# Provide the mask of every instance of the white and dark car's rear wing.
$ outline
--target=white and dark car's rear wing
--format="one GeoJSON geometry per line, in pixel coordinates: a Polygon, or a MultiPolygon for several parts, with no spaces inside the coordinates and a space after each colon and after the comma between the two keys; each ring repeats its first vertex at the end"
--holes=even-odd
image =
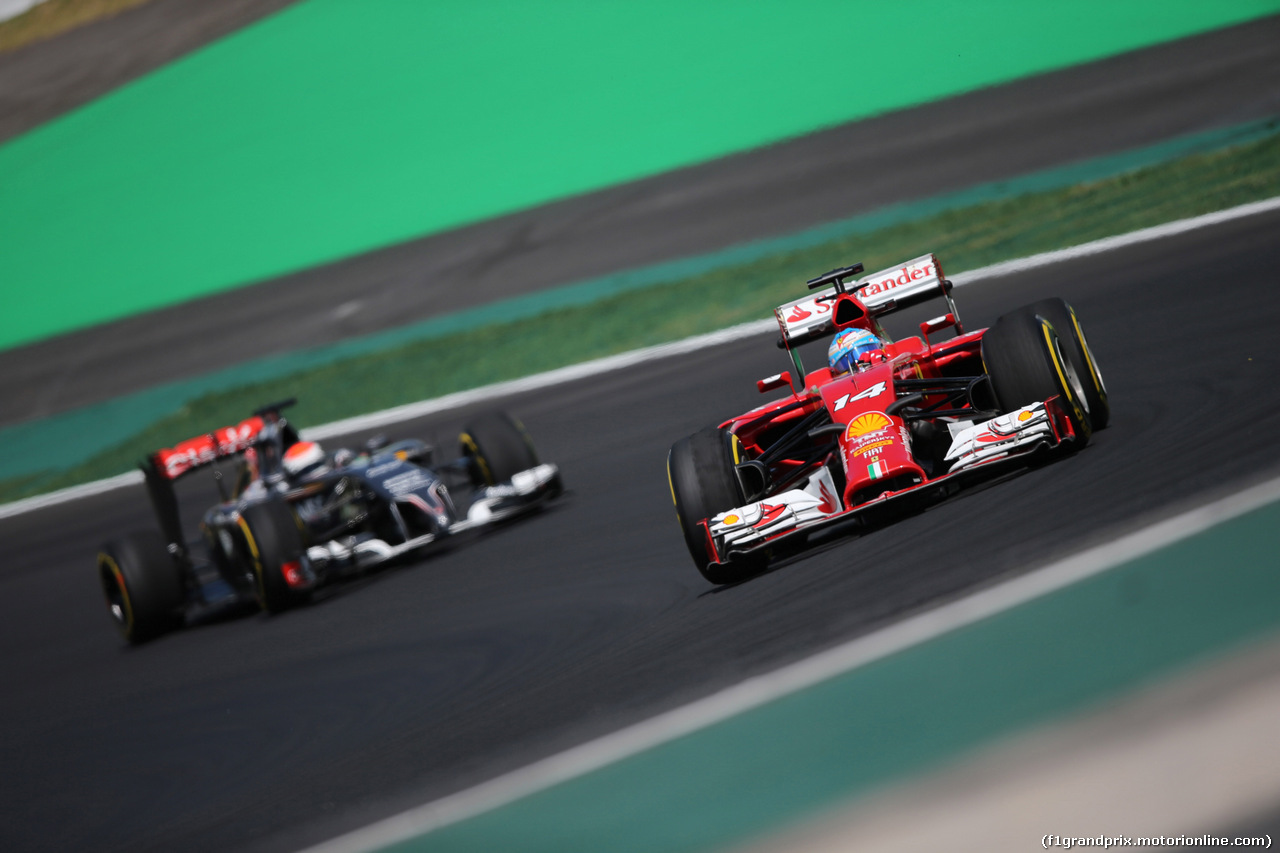
{"type": "MultiPolygon", "coordinates": [[[[259,451],[258,459],[260,473],[280,470],[282,450],[299,440],[297,432],[280,414],[281,410],[295,404],[296,400],[291,398],[265,406],[255,411],[251,417],[234,426],[227,426],[152,453],[139,463],[155,514],[170,551],[175,557],[184,560],[188,559],[185,538],[182,532],[174,483],[189,473],[244,454],[253,447],[259,451]]],[[[218,484],[221,495],[223,486],[219,473],[218,484]]]]}
{"type": "Polygon", "coordinates": [[[775,311],[782,335],[779,345],[788,349],[834,332],[833,313],[837,298],[844,292],[854,296],[863,304],[871,315],[877,317],[936,298],[945,298],[948,302],[949,312],[959,317],[950,295],[951,283],[945,279],[941,266],[933,254],[926,254],[908,262],[856,279],[852,278],[862,271],[861,263],[834,270],[808,282],[811,289],[832,285],[818,292],[778,307],[775,311]]]}

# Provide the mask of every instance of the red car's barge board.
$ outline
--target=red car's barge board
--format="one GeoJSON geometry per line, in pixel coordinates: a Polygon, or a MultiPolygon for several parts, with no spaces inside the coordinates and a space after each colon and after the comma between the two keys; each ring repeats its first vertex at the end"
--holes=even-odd
{"type": "Polygon", "coordinates": [[[789,353],[792,369],[756,383],[762,393],[787,386],[791,394],[675,443],[668,460],[672,494],[691,555],[702,574],[716,583],[740,579],[775,556],[803,548],[811,535],[875,515],[904,512],[940,499],[965,486],[1054,450],[1086,445],[1092,430],[1105,427],[1109,414],[1105,388],[1074,311],[1060,299],[1045,300],[1002,317],[992,328],[966,332],[937,258],[926,254],[900,266],[856,280],[862,265],[840,268],[808,282],[821,292],[778,307],[779,345],[789,353]],[[856,371],[835,375],[825,366],[807,373],[799,357],[798,346],[850,327],[868,330],[884,341],[883,348],[863,355],[856,371]],[[947,302],[948,313],[920,324],[920,336],[892,342],[878,323],[880,316],[939,297],[947,302]],[[951,328],[955,336],[942,342],[929,338],[951,328]]]}

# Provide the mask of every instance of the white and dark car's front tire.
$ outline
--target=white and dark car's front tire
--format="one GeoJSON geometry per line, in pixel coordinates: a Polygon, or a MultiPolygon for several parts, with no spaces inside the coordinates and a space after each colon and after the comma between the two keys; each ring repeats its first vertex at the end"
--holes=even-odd
{"type": "Polygon", "coordinates": [[[463,455],[468,461],[473,484],[479,488],[506,482],[515,474],[535,467],[540,463],[532,440],[522,423],[505,412],[495,411],[479,415],[464,427],[460,439],[463,455]]]}

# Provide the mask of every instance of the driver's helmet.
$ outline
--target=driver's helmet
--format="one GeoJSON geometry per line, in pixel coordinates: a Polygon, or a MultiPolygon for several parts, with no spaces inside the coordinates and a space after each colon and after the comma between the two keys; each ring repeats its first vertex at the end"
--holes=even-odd
{"type": "Polygon", "coordinates": [[[313,476],[325,472],[327,467],[325,454],[319,443],[307,441],[300,441],[290,446],[285,452],[283,458],[283,467],[287,476],[294,480],[313,476]]]}
{"type": "Polygon", "coordinates": [[[872,332],[862,328],[852,328],[840,331],[833,339],[828,350],[828,358],[831,374],[837,375],[854,371],[862,354],[884,348],[884,342],[872,332]]]}

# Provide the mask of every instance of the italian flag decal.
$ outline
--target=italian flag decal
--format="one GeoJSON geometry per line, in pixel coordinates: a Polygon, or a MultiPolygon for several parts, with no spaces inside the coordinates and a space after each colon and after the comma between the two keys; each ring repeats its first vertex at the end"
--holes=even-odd
{"type": "Polygon", "coordinates": [[[867,469],[869,475],[873,480],[884,477],[886,473],[886,469],[883,461],[878,460],[868,466],[867,469]]]}

